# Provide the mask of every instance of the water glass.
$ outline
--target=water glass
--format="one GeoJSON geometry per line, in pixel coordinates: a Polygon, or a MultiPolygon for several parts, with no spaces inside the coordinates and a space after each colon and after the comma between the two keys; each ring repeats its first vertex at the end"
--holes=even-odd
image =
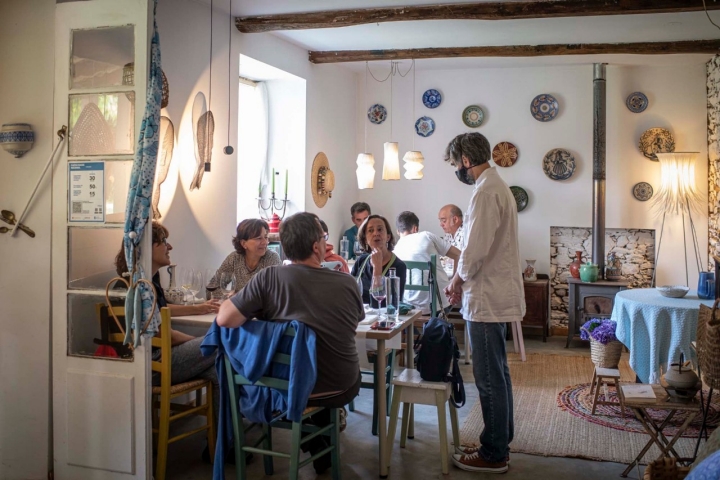
{"type": "Polygon", "coordinates": [[[360,241],[356,240],[354,243],[353,248],[356,258],[365,253],[365,250],[362,245],[360,241]]]}
{"type": "Polygon", "coordinates": [[[698,288],[697,289],[698,297],[702,299],[710,299],[714,298],[714,290],[715,276],[714,272],[699,272],[698,288]],[[710,284],[712,281],[712,288],[710,288],[710,284]]]}

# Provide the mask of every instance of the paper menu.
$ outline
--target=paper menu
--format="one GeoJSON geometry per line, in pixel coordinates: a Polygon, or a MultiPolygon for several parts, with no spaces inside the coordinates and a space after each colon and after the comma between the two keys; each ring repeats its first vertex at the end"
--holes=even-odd
{"type": "Polygon", "coordinates": [[[646,384],[632,384],[628,385],[622,385],[621,387],[623,395],[626,400],[641,401],[646,400],[651,403],[655,401],[656,397],[652,385],[646,384]]]}

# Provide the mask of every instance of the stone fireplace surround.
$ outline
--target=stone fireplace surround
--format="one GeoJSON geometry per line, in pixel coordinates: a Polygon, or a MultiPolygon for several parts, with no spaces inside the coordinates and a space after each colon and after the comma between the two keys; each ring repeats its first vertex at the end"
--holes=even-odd
{"type": "MultiPolygon", "coordinates": [[[[567,326],[568,321],[569,292],[568,287],[569,267],[575,258],[575,251],[583,251],[583,261],[591,260],[592,240],[592,228],[576,227],[550,227],[550,284],[551,306],[551,326],[567,326]]],[[[615,229],[607,228],[605,238],[605,255],[613,250],[622,262],[622,279],[629,283],[629,288],[646,288],[650,286],[655,263],[655,230],[645,229],[615,229]]]]}

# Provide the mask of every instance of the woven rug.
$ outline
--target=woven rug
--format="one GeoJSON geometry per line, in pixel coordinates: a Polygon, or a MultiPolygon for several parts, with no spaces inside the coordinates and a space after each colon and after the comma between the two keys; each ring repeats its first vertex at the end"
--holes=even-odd
{"type": "MultiPolygon", "coordinates": [[[[518,355],[509,353],[508,358],[513,382],[515,435],[510,447],[512,452],[549,456],[582,458],[630,464],[650,439],[648,435],[632,428],[609,428],[596,422],[587,421],[585,416],[572,413],[558,405],[558,393],[581,384],[588,384],[592,378],[594,367],[589,357],[534,354],[527,355],[527,362],[521,362],[518,355]]],[[[463,445],[477,445],[483,426],[482,414],[479,401],[472,406],[460,433],[463,445]]],[[[696,440],[689,438],[680,438],[674,447],[683,458],[692,456],[696,440]]],[[[633,382],[635,376],[624,357],[619,367],[622,382],[633,382]]],[[[644,463],[655,460],[661,453],[654,445],[644,456],[644,463]]],[[[473,378],[466,378],[466,388],[474,388],[473,378]]],[[[606,420],[611,424],[619,426],[616,420],[606,420]]],[[[628,426],[633,421],[628,415],[628,426]]]]}

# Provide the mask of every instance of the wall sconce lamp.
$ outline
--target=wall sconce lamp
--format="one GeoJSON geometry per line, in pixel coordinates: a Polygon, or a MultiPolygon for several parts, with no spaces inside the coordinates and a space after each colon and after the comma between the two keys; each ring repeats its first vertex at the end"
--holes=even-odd
{"type": "Polygon", "coordinates": [[[3,149],[17,158],[21,158],[24,154],[32,148],[34,141],[34,133],[30,124],[22,123],[15,123],[13,124],[4,124],[0,129],[0,145],[3,149]]]}

